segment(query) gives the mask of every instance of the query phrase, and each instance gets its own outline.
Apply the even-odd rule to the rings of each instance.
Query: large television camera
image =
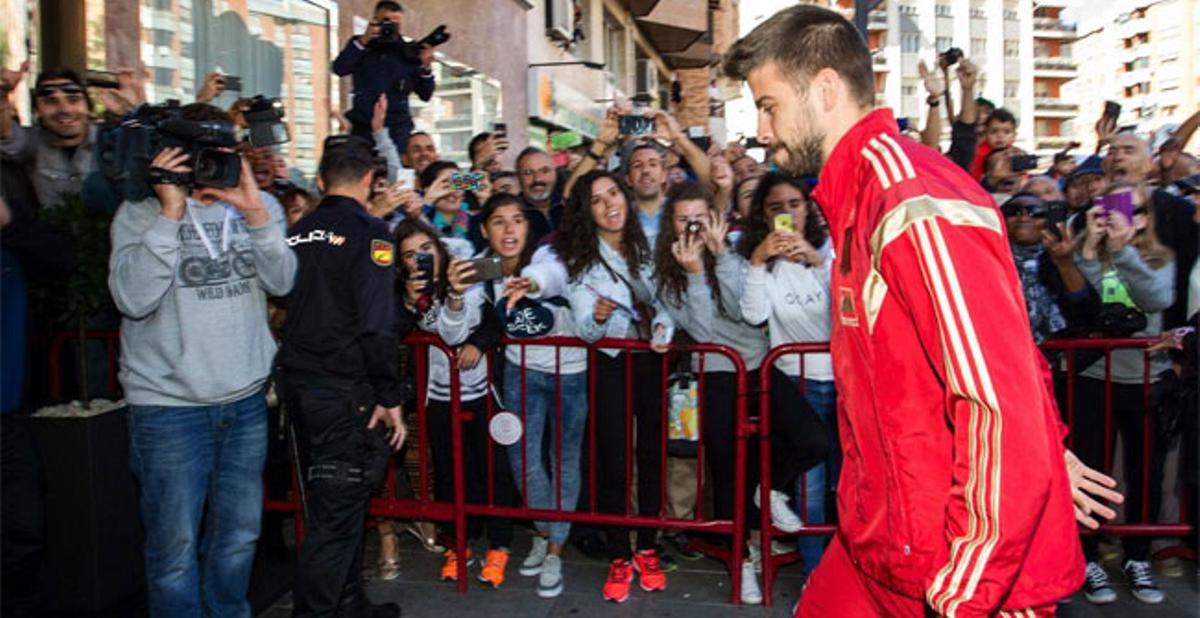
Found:
[[[126,199],[138,200],[153,196],[151,184],[166,183],[187,186],[203,185],[221,187],[236,187],[240,181],[242,165],[239,154],[221,149],[235,147],[238,142],[236,126],[228,122],[188,120],[182,117],[182,108],[176,99],[160,105],[143,105],[127,116],[117,125],[102,133],[100,147],[100,171],[115,185],[119,194]],[[151,168],[151,162],[160,150],[173,147],[181,149],[189,155],[187,164],[191,172],[175,173]]]

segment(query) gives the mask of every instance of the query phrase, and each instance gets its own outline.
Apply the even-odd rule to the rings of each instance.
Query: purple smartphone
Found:
[[[1101,196],[1096,198],[1097,203],[1102,209],[1106,216],[1113,212],[1117,212],[1121,214],[1126,218],[1127,222],[1132,223],[1133,213],[1134,209],[1131,191],[1123,191],[1115,193]]]

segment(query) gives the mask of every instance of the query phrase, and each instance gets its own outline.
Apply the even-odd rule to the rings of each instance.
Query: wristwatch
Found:
[[[589,148],[586,153],[587,156],[597,162],[603,161],[605,155],[602,153],[598,154],[591,148]]]
[[[941,99],[935,96],[931,96],[926,99],[927,104],[931,107],[937,107],[940,105]]]

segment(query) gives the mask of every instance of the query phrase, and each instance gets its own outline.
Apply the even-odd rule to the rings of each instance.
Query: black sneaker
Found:
[[[1117,595],[1111,584],[1108,576],[1104,569],[1098,563],[1089,561],[1086,566],[1086,577],[1083,586],[1083,591],[1086,599],[1090,602],[1097,605],[1113,603],[1117,600]]]
[[[678,564],[672,555],[666,551],[662,544],[657,544],[655,548],[658,554],[660,564],[660,568],[664,573],[668,573],[677,571],[679,567]]]
[[[1149,562],[1136,560],[1127,560],[1124,564],[1124,571],[1129,582],[1133,596],[1143,603],[1150,604],[1159,604],[1164,600],[1165,596],[1161,590],[1156,585]]]
[[[689,561],[696,561],[704,557],[703,553],[691,548],[689,538],[684,532],[678,532],[667,537],[671,543],[675,552],[681,559]]]

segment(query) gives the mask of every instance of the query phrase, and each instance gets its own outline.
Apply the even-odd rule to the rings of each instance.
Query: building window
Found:
[[[951,6],[947,4],[937,4],[935,8],[935,15],[942,17],[952,17],[952,13]]]
[[[900,14],[905,15],[915,16],[919,13],[916,5],[902,4],[899,7]]]
[[[971,38],[970,53],[973,58],[983,58],[986,54],[986,38],[976,37]]]
[[[1005,10],[1003,14],[1006,21],[1018,21],[1018,15],[1017,11],[1013,10]]]
[[[1004,89],[1004,97],[1010,99],[1018,97],[1019,82],[1013,81],[1006,81]]]
[[[942,37],[938,36],[935,41],[936,51],[939,53],[945,52],[948,49],[953,46],[953,41],[952,37]]]
[[[920,35],[916,33],[906,33],[901,36],[901,46],[902,52],[909,53],[916,53],[920,51]]]
[[[604,15],[604,25],[605,31],[604,48],[606,68],[620,83],[628,75],[625,69],[626,61],[626,41],[625,30],[618,20],[606,11]]]
[[[916,90],[916,86],[911,84],[902,85],[902,96],[914,96],[917,94]]]
[[[1020,48],[1019,41],[1006,39],[1004,43],[1004,56],[1010,58],[1016,58],[1019,54]]]

